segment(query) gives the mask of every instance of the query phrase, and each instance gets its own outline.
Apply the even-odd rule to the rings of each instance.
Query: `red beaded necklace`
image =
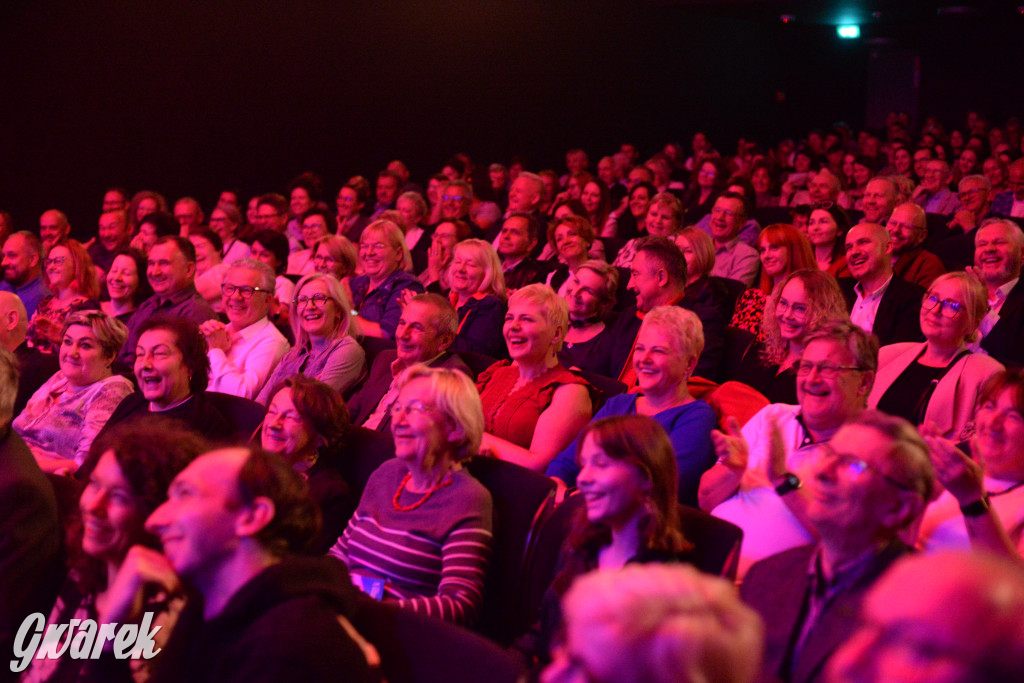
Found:
[[[408,506],[404,506],[399,503],[400,496],[411,479],[411,472],[407,472],[400,483],[393,498],[393,506],[396,511],[411,511],[423,505],[430,497],[436,491],[452,483],[452,478],[447,476],[448,472],[441,476],[441,480],[427,491],[420,500]]]

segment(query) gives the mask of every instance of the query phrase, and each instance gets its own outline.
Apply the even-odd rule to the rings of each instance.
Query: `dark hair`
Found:
[[[540,221],[534,213],[520,212],[514,212],[504,219],[506,221],[512,218],[522,218],[526,220],[528,225],[528,236],[530,240],[534,240],[539,242],[541,236],[542,226]]]
[[[312,216],[319,216],[323,218],[325,222],[328,235],[334,235],[337,231],[337,220],[335,215],[328,210],[318,207],[313,207],[299,217],[299,223],[300,227],[304,223],[306,219]],[[316,245],[306,245],[312,247]]]
[[[286,236],[273,230],[267,229],[263,229],[252,234],[251,239],[253,243],[258,242],[266,249],[274,254],[278,261],[278,266],[275,271],[275,274],[279,275],[283,273],[287,266],[287,262],[289,253],[289,244]]]
[[[851,226],[850,220],[844,209],[835,203],[828,202],[823,205],[811,204],[808,219],[814,211],[818,210],[827,211],[837,224],[837,231],[831,257],[833,262],[837,260],[845,254],[845,237]]]
[[[308,484],[284,459],[251,445],[241,446],[250,453],[239,473],[237,492],[241,505],[252,505],[258,497],[266,497],[273,503],[274,509],[273,519],[256,534],[255,539],[265,548],[276,556],[282,556],[288,553],[304,551],[317,536],[321,526],[321,515],[320,508],[310,495]]]
[[[271,400],[283,389],[290,389],[292,401],[297,411],[302,417],[324,441],[326,448],[333,451],[341,447],[350,423],[348,409],[338,392],[322,382],[297,373],[278,383],[269,394]]]
[[[287,214],[289,207],[289,203],[287,199],[278,193],[265,193],[267,194],[260,195],[257,201],[257,207],[263,205],[269,205],[279,214]]]
[[[685,285],[688,277],[685,258],[679,247],[671,240],[667,238],[650,236],[642,239],[637,243],[636,250],[637,255],[642,252],[647,254],[658,263],[660,267],[664,268],[671,281],[679,285]]]
[[[167,330],[175,336],[175,345],[182,354],[184,364],[188,368],[190,377],[189,386],[191,394],[202,393],[208,388],[210,368],[207,343],[194,322],[183,317],[167,314],[159,314],[151,317],[142,322],[137,331],[137,341],[146,332],[153,330]]]
[[[127,256],[135,262],[139,283],[138,287],[133,295],[133,302],[137,306],[154,294],[148,282],[147,269],[148,265],[146,256],[141,250],[131,247],[126,247],[116,251],[113,256],[111,263],[119,256]]]
[[[159,238],[154,244],[154,246],[165,244],[174,244],[183,255],[187,263],[195,263],[197,258],[194,245],[185,237],[174,235]]]
[[[323,192],[323,179],[317,174],[313,172],[306,172],[289,181],[287,187],[289,194],[296,188],[301,188],[306,191],[312,203],[316,203],[321,199]]]
[[[147,223],[152,225],[155,233],[158,238],[170,237],[179,235],[181,228],[180,224],[176,218],[171,214],[164,211],[159,211],[148,214],[139,221],[139,227]]]
[[[1018,369],[1011,369],[998,372],[989,378],[983,385],[978,395],[977,406],[987,402],[996,402],[1001,394],[1008,389],[1012,390],[1013,404],[1017,411],[1024,413],[1024,370]]]
[[[203,238],[210,242],[219,255],[223,250],[223,242],[219,235],[210,228],[206,226],[200,226],[190,230],[189,236],[198,236]]]

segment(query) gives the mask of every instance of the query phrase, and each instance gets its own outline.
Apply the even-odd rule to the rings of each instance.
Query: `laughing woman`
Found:
[[[455,351],[468,351],[496,357],[504,356],[505,350],[501,337],[501,333],[505,312],[506,289],[500,260],[492,245],[483,240],[471,239],[456,243],[451,262],[447,270],[447,278],[450,285],[449,296],[457,312],[459,322],[456,338],[451,348]]]
[[[411,256],[400,227],[391,221],[378,220],[368,226],[360,236],[359,249],[359,263],[363,274],[352,279],[351,286],[354,302],[360,318],[360,331],[365,335],[393,339],[401,312],[400,304],[402,293],[409,288],[418,293],[423,291],[423,286],[418,279],[409,272],[412,266]]]

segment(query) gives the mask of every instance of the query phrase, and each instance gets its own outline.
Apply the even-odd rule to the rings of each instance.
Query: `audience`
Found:
[[[934,279],[945,272],[945,268],[936,255],[923,247],[928,234],[926,213],[921,207],[911,203],[905,203],[896,207],[885,224],[892,248],[892,265],[894,274],[908,282],[927,288]]]
[[[561,349],[558,353],[558,358],[563,365],[571,369],[599,372],[611,341],[606,320],[616,302],[619,279],[619,271],[605,262],[596,260],[588,260],[579,266],[567,282],[565,298],[568,304],[569,326]]]
[[[106,286],[109,299],[100,302],[101,310],[126,325],[140,304],[153,295],[146,274],[147,258],[141,251],[128,246],[114,255],[106,274]]]
[[[3,280],[0,284],[0,291],[14,292],[22,301],[30,318],[34,314],[41,300],[50,294],[42,279],[43,265],[43,254],[41,240],[31,232],[21,231],[12,234],[4,241],[2,262],[3,272]]]
[[[459,321],[452,349],[456,351],[467,351],[497,357],[504,355],[501,333],[505,313],[507,294],[500,261],[493,247],[483,240],[470,239],[455,244],[452,259],[447,271],[450,288],[449,296],[456,310]]]
[[[64,320],[73,312],[89,309],[99,309],[99,286],[94,265],[83,246],[75,240],[64,240],[50,248],[44,261],[43,284],[52,293],[41,300],[29,321],[28,334],[28,344],[44,353],[54,353],[60,344]]]
[[[364,335],[393,339],[401,310],[400,301],[404,291],[410,289],[414,292],[423,292],[423,286],[409,271],[411,267],[411,257],[400,228],[395,223],[384,220],[377,220],[365,228],[360,237],[359,248],[359,264],[363,274],[352,279],[351,286],[354,304],[359,316],[360,330]]]

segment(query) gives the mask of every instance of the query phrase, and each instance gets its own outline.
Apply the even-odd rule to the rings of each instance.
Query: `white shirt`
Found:
[[[1024,217],[1024,200],[1020,200],[1014,199],[1010,213],[1011,217]]]
[[[860,281],[853,287],[857,298],[851,310],[850,317],[851,321],[867,333],[871,333],[881,299],[892,280],[892,274],[886,281],[872,293],[865,295]]]
[[[227,353],[220,349],[210,349],[208,354],[211,365],[211,375],[208,389],[253,400],[258,395],[277,364],[289,349],[289,344],[285,338],[268,319],[265,317],[240,331],[232,333],[232,345]]]
[[[236,261],[249,257],[250,253],[250,246],[243,241],[235,239],[225,246],[222,258],[222,262],[229,265]]]
[[[983,337],[988,335],[999,320],[1001,308],[1005,301],[1010,291],[1018,284],[1019,277],[1011,280],[997,288],[994,297],[990,297],[988,301],[990,307],[988,312],[979,324],[979,329]]]

